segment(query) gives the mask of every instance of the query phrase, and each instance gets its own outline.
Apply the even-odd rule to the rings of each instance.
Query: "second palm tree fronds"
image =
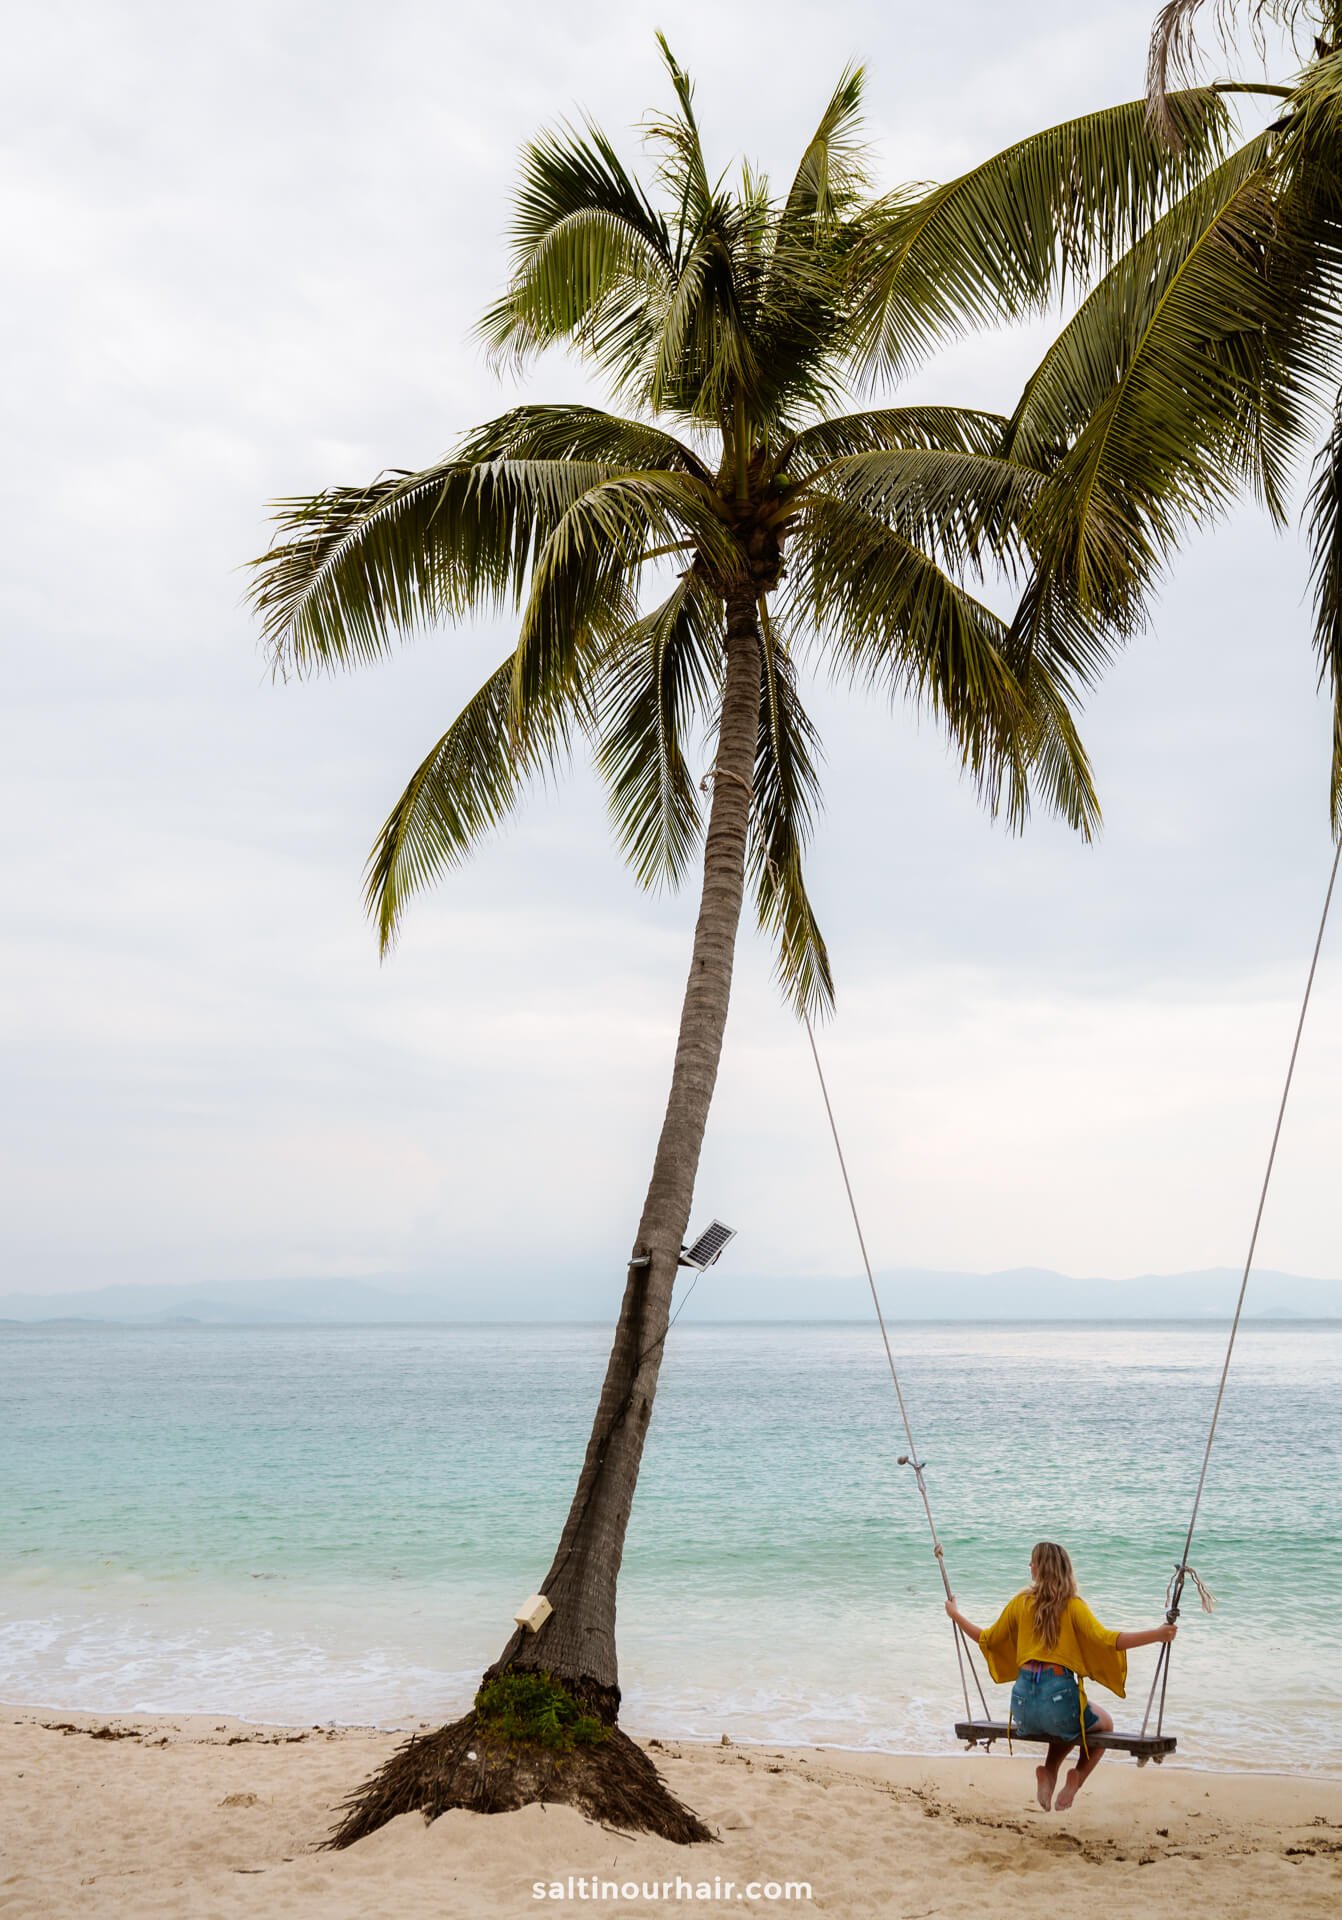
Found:
[[[1037,558],[1014,624],[1024,650],[1041,640],[1050,654],[1074,652],[1066,634],[1141,626],[1159,569],[1189,526],[1210,521],[1245,489],[1255,494],[1280,525],[1312,449],[1315,475],[1304,507],[1313,544],[1314,634],[1321,682],[1333,700],[1330,810],[1334,832],[1342,832],[1342,274],[1342,7],[1333,0],[1247,0],[1214,9],[1223,32],[1239,18],[1307,32],[1308,64],[1287,82],[1239,80],[1216,83],[1224,94],[1264,95],[1275,118],[1200,177],[1102,279],[1032,375],[1014,415],[1005,449],[1014,457],[1049,467],[1052,478],[1037,494],[1025,535]],[[1152,122],[1178,145],[1167,86],[1171,72],[1193,60],[1200,0],[1170,0],[1157,19],[1150,60]]]

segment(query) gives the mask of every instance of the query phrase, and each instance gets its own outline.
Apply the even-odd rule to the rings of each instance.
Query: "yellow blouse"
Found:
[[[1122,1699],[1125,1695],[1127,1652],[1117,1647],[1118,1631],[1102,1627],[1081,1597],[1073,1596],[1068,1602],[1055,1644],[1047,1647],[1035,1632],[1031,1591],[1027,1589],[1016,1594],[993,1625],[980,1633],[979,1642],[993,1682],[1004,1683],[1014,1680],[1024,1662],[1033,1659],[1061,1664],[1084,1678],[1092,1678]]]

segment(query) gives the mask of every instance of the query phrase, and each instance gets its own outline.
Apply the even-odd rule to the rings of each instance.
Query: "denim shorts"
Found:
[[[1022,1669],[1014,1682],[1011,1698],[1011,1719],[1013,1730],[1024,1737],[1033,1735],[1062,1740],[1078,1741],[1081,1733],[1079,1688],[1075,1674],[1069,1671]],[[1098,1726],[1098,1716],[1087,1704],[1085,1725],[1088,1732]]]

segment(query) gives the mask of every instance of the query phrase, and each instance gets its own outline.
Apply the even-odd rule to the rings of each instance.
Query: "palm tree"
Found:
[[[482,325],[494,354],[519,361],[562,341],[593,364],[628,411],[523,404],[467,436],[441,464],[278,504],[278,543],[255,564],[254,597],[277,668],[301,673],[376,661],[398,638],[492,605],[518,609],[517,643],[429,752],[392,810],[369,861],[368,900],[386,949],[414,892],[463,859],[540,773],[586,742],[607,786],[616,838],[640,883],[676,885],[702,850],[702,889],[664,1122],[629,1262],[613,1346],[574,1500],[541,1590],[553,1610],[537,1632],[519,1630],[504,1646],[471,1715],[404,1749],[353,1800],[334,1841],[345,1845],[398,1812],[565,1797],[603,1817],[689,1840],[707,1835],[617,1727],[616,1585],[727,1018],[735,940],[748,881],[786,993],[798,1008],[824,1009],[833,995],[829,958],[805,888],[803,860],[818,801],[818,738],[799,696],[798,659],[808,642],[837,674],[932,713],[988,808],[1020,826],[1033,791],[1087,837],[1099,813],[1070,706],[1092,663],[1036,643],[1026,657],[974,585],[987,570],[1024,561],[1020,532],[1048,475],[1003,445],[1002,417],[944,405],[844,410],[853,374],[875,354],[901,373],[958,330],[1039,307],[1091,261],[1121,253],[1218,153],[1227,121],[1214,93],[1192,90],[1172,104],[1183,141],[1177,152],[1147,128],[1140,101],[1034,136],[949,184],[872,197],[858,140],[861,72],[844,73],[784,195],[747,165],[733,182],[709,173],[687,79],[662,41],[675,105],[646,128],[657,160],[649,191],[594,125],[543,134],[527,150],[515,209],[512,281]],[[500,1680],[546,1674],[551,1729],[581,1713],[591,1738],[563,1753],[488,1738]],[[690,757],[698,729],[713,739],[706,824]]]
[[[1186,528],[1211,521],[1247,488],[1280,525],[1289,517],[1291,487],[1321,433],[1305,510],[1312,542],[1316,652],[1334,706],[1330,796],[1333,831],[1342,833],[1342,223],[1342,5],[1335,0],[1229,0],[1215,9],[1223,32],[1241,15],[1258,31],[1268,22],[1311,34],[1308,63],[1287,81],[1218,81],[1216,92],[1263,97],[1277,114],[1269,126],[1231,148],[1116,262],[1060,334],[1026,385],[1002,449],[1009,457],[1048,468],[1053,477],[1031,504],[1024,533],[1035,559],[1013,627],[1025,655],[1039,643],[1050,655],[1074,653],[1090,630],[1130,634],[1143,624],[1150,588]],[[1195,29],[1205,0],[1169,0],[1155,22],[1148,71],[1151,120],[1175,146],[1181,138],[1168,89],[1173,72],[1187,73],[1196,53]]]

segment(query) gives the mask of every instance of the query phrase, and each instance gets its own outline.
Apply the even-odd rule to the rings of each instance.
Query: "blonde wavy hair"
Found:
[[[1031,1556],[1032,1587],[1031,1596],[1034,1626],[1039,1639],[1050,1649],[1056,1645],[1069,1600],[1077,1594],[1077,1585],[1070,1557],[1063,1547],[1053,1542],[1039,1542],[1034,1546]]]

